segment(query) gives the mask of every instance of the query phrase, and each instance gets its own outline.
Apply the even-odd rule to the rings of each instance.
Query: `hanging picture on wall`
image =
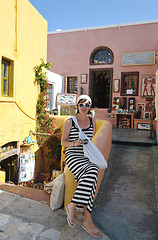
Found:
[[[114,79],[114,92],[119,92],[120,84],[120,79]]]
[[[150,101],[146,103],[146,107],[145,110],[148,111],[152,112],[152,111],[155,107],[155,103],[152,101]]]
[[[142,97],[155,97],[155,84],[156,86],[155,76],[151,75],[153,76],[149,75],[145,75],[147,76],[143,76],[142,79]]]
[[[113,103],[112,110],[114,110],[114,111],[119,109],[119,105],[120,101],[119,97],[114,97],[113,99]]]
[[[120,102],[119,107],[122,109],[126,109],[127,107],[127,98],[125,97],[120,97]]]
[[[135,98],[129,98],[128,101],[128,109],[131,110],[135,110]]]
[[[145,111],[145,103],[137,103],[137,110]]]
[[[62,93],[58,93],[57,96],[57,105],[75,105],[76,103],[76,94],[70,94]]]
[[[122,66],[126,66],[139,65],[154,65],[155,63],[155,51],[145,51],[143,52],[130,52],[122,53]]]
[[[81,84],[86,84],[87,82],[87,74],[81,74]]]
[[[137,129],[140,130],[150,130],[150,124],[148,123],[138,123],[137,125]]]
[[[146,119],[150,119],[151,117],[151,113],[149,112],[144,112],[143,118]]]

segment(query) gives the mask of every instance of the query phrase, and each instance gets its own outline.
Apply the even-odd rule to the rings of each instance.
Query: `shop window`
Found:
[[[3,96],[12,97],[13,95],[13,62],[10,61],[4,58],[2,58],[1,69],[1,95]]]
[[[48,111],[52,111],[53,110],[53,106],[54,94],[54,88],[53,84],[49,84],[47,88],[46,103],[46,110]]]
[[[67,93],[73,93],[77,94],[77,90],[78,82],[77,77],[68,77],[67,80]]]
[[[125,72],[121,73],[121,95],[123,96],[127,95],[126,96],[130,95],[134,96],[138,96],[138,90],[139,76],[139,72]]]
[[[92,52],[90,59],[90,64],[112,64],[113,62],[113,53],[109,48],[105,47],[100,47],[96,49]]]

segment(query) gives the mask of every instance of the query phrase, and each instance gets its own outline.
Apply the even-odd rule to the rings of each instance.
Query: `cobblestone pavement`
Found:
[[[76,227],[72,228],[67,224],[66,219],[66,214],[63,208],[56,211],[52,211],[48,206],[39,202],[32,200],[10,193],[0,190],[0,240],[65,240],[76,239],[76,240],[80,239],[89,240],[93,238],[88,235],[81,227],[82,221],[83,221],[83,217],[81,213],[78,213],[77,218],[77,223]],[[110,240],[105,234],[102,239],[105,240]]]

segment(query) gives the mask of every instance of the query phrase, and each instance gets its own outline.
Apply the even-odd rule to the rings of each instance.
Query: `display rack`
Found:
[[[30,144],[22,144],[20,147],[20,160],[19,177],[19,182],[26,182],[30,181],[34,179],[35,167],[35,161],[34,144],[32,143]]]

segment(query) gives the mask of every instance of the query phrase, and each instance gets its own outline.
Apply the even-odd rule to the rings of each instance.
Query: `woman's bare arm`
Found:
[[[63,128],[61,140],[61,144],[63,147],[67,147],[78,146],[82,144],[82,140],[79,138],[75,140],[77,141],[70,141],[68,140],[71,127],[72,127],[72,119],[70,118],[71,119],[67,119],[65,123]]]
[[[64,147],[69,147],[73,146],[73,142],[71,142],[68,140],[70,131],[72,124],[72,120],[71,119],[67,119],[64,125],[62,133],[61,141],[61,145]]]

